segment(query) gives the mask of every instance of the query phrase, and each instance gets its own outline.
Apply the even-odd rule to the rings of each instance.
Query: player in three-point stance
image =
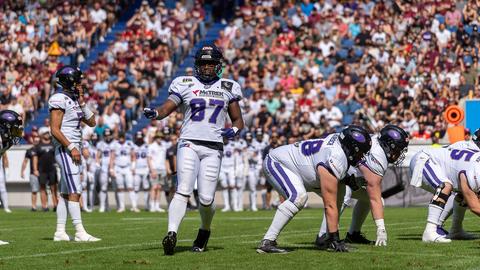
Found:
[[[214,204],[214,197],[218,179],[223,149],[223,137],[233,139],[239,130],[243,129],[244,125],[238,101],[242,98],[240,85],[234,81],[221,78],[223,66],[223,56],[220,50],[214,45],[206,45],[199,49],[195,56],[195,76],[184,76],[176,78],[171,84],[169,90],[169,97],[165,103],[157,109],[145,108],[144,113],[147,118],[163,119],[178,107],[184,111],[185,117],[181,129],[177,155],[178,160],[177,175],[178,182],[176,192],[169,207],[168,216],[168,234],[163,240],[164,254],[173,255],[176,242],[178,228],[185,214],[188,200],[193,191],[195,180],[198,180],[198,190],[200,205],[201,226],[196,239],[193,244],[192,251],[201,252],[205,250],[210,234],[210,228],[215,209]],[[225,129],[225,122],[229,115],[233,126]]]
[[[461,141],[444,148],[426,149],[419,152],[412,157],[410,164],[410,169],[412,177],[410,183],[412,186],[419,187],[434,194],[428,208],[427,224],[422,237],[422,242],[437,243],[450,243],[451,239],[466,240],[478,238],[474,235],[463,231],[463,220],[467,206],[475,214],[480,216],[480,203],[477,196],[480,191],[480,159],[478,134],[480,136],[480,130],[477,130],[474,134],[472,142]],[[443,224],[453,210],[452,226],[449,232],[443,229]]]
[[[3,156],[10,147],[14,145],[18,144],[23,134],[23,123],[22,119],[20,115],[14,111],[10,110],[4,110],[0,112],[0,156]],[[0,240],[0,245],[4,245],[9,244],[8,242]]]
[[[286,200],[279,205],[271,225],[266,233],[257,250],[258,253],[287,253],[285,249],[278,248],[276,240],[281,231],[287,224],[305,205],[307,201],[307,190],[319,193],[321,189],[321,197],[323,198],[326,215],[328,236],[326,240],[328,248],[338,252],[346,252],[347,249],[343,241],[339,240],[338,223],[338,212],[337,199],[345,190],[345,185],[339,181],[346,176],[349,166],[356,166],[370,150],[372,144],[370,136],[366,130],[358,126],[349,126],[340,133],[334,133],[322,139],[316,139],[303,141],[273,149],[266,157],[264,161],[264,169],[268,180],[272,185]]]
[[[372,136],[372,148],[364,161],[360,162],[357,167],[351,167],[348,172],[349,175],[344,179],[346,186],[346,194],[343,200],[343,206],[347,205],[351,198],[357,199],[357,203],[354,207],[350,227],[345,238],[346,243],[371,244],[375,243],[378,246],[387,246],[387,235],[384,220],[384,214],[381,193],[381,182],[389,164],[399,165],[404,160],[409,142],[408,135],[404,130],[397,126],[393,125],[386,125],[380,132],[379,136]],[[368,214],[370,208],[377,227],[377,237],[375,242],[368,240],[361,232],[361,228]],[[318,248],[323,249],[327,248],[325,240],[327,236],[326,233],[326,221],[324,217],[320,231],[315,243]]]
[[[57,208],[57,227],[54,237],[54,241],[70,241],[70,236],[66,233],[65,228],[68,214],[69,212],[76,231],[74,240],[83,242],[90,241],[99,241],[100,239],[92,236],[86,232],[82,224],[80,205],[79,202],[82,191],[82,184],[80,180],[82,157],[81,153],[82,141],[82,132],[80,127],[81,121],[92,127],[96,124],[94,113],[89,109],[84,100],[83,95],[83,85],[81,85],[83,74],[79,68],[74,66],[64,66],[57,71],[55,75],[57,86],[57,92],[51,96],[48,103],[50,114],[51,132],[54,138],[56,162],[61,166],[60,198]]]

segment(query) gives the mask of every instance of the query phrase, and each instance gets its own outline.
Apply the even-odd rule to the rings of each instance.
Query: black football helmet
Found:
[[[66,65],[57,70],[56,74],[55,72],[56,83],[63,88],[63,91],[72,94],[76,96],[78,94],[77,91],[76,86],[81,83],[81,81],[84,77],[83,73],[82,72],[78,67],[70,65]]]
[[[339,139],[341,145],[350,166],[355,166],[363,159],[365,154],[369,152],[372,144],[370,136],[366,130],[362,127],[354,125],[350,125],[344,129],[340,132]]]
[[[472,137],[472,141],[480,148],[480,128],[478,129],[473,133]]]
[[[21,116],[17,112],[10,110],[2,110],[0,113],[0,133],[2,140],[3,146],[9,145],[9,146],[13,145],[18,144],[20,140],[23,135],[23,121]]]
[[[135,137],[134,141],[137,146],[140,146],[144,144],[144,136],[142,132],[141,131],[137,131],[135,135]]]
[[[110,143],[113,139],[113,134],[111,129],[107,128],[106,128],[103,133],[103,135],[105,142]]]
[[[388,162],[397,165],[401,164],[405,157],[409,143],[409,137],[407,133],[401,128],[394,125],[390,124],[381,129],[378,139],[380,145],[383,149],[386,155]]]
[[[223,55],[219,48],[212,44],[203,46],[195,53],[195,64],[194,62],[195,70],[195,76],[202,82],[206,83],[210,83],[217,80],[221,78],[223,71]],[[206,66],[213,64],[214,68],[212,69]]]

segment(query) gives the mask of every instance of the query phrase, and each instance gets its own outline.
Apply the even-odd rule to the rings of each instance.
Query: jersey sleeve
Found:
[[[178,77],[172,81],[169,87],[168,92],[169,96],[168,99],[174,102],[177,106],[183,102],[183,96],[182,89],[183,89],[182,85],[188,83],[193,83],[193,79],[186,77]]]
[[[480,162],[474,160],[472,168],[467,170],[462,171],[464,172],[467,179],[467,183],[471,190],[477,193],[480,191],[480,166]]]
[[[364,166],[372,172],[382,177],[385,173],[387,169],[388,165],[388,161],[384,158],[378,156],[370,152],[365,158],[365,160],[361,161],[360,164]]]
[[[334,176],[339,180],[345,177],[348,170],[348,165],[345,157],[342,150],[335,147],[330,147],[322,149],[317,153],[313,156],[314,160],[317,170],[318,166],[322,166],[330,172]]]
[[[60,94],[55,94],[51,96],[48,102],[48,105],[49,111],[56,109],[65,110],[66,108],[66,101],[64,96]]]

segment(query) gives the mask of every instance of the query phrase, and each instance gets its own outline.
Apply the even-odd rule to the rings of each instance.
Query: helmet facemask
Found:
[[[199,78],[204,82],[211,82],[218,79],[222,77],[223,71],[223,65],[221,61],[211,60],[197,60],[195,63],[195,75]]]

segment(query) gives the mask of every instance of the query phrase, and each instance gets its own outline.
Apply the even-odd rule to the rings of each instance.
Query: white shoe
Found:
[[[229,208],[224,208],[220,211],[223,212],[228,212],[232,210]]]
[[[137,208],[131,208],[130,211],[133,212],[138,213],[141,211]]]
[[[448,239],[443,235],[438,234],[436,231],[425,230],[422,237],[422,241],[428,243],[450,243],[451,241],[452,240]]]
[[[157,209],[156,207],[156,212],[158,212],[162,213],[166,212],[166,210],[162,208],[158,207]]]
[[[71,237],[65,232],[55,232],[53,239],[53,241],[71,241]]]
[[[6,245],[10,243],[5,241],[0,240],[0,245]]]
[[[251,211],[256,212],[258,211],[258,208],[257,207],[253,207],[252,206]]]
[[[12,213],[12,212],[9,208],[5,208],[4,211],[7,213]]]
[[[478,239],[479,237],[478,235],[466,232],[463,230],[456,232],[450,232],[446,237],[446,238],[454,240],[471,240]]]
[[[92,213],[92,209],[86,208],[83,209],[83,210],[88,213]]]
[[[99,238],[97,238],[85,232],[81,232],[83,233],[76,233],[75,236],[74,240],[77,242],[94,242],[102,240]]]
[[[117,213],[121,213],[125,212],[125,208],[119,208],[117,211]]]
[[[100,208],[99,211],[100,213],[104,213],[105,211],[105,209],[104,208]]]

